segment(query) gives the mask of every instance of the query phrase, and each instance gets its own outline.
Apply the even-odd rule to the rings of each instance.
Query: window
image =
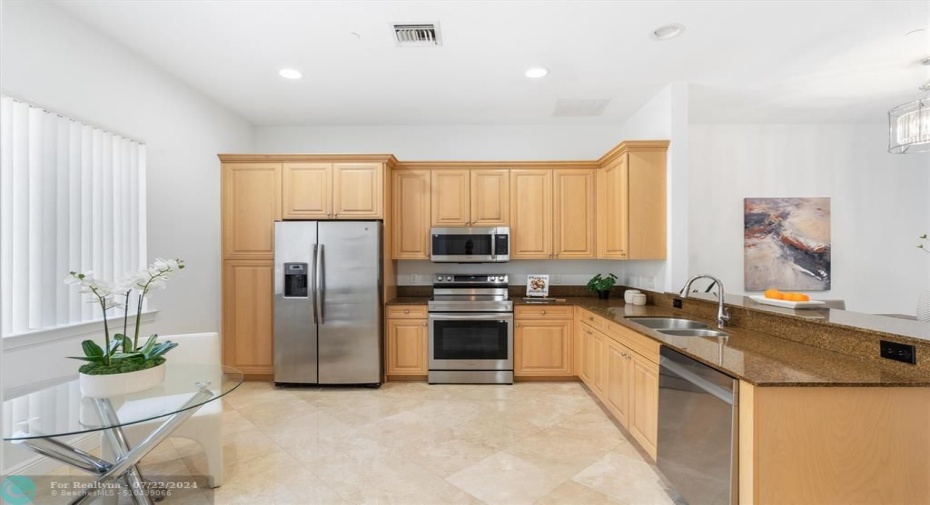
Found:
[[[145,145],[7,97],[2,97],[0,108],[0,336],[8,336],[101,319],[100,307],[86,301],[75,286],[66,286],[63,281],[70,270],[93,271],[95,277],[115,281],[126,273],[144,268],[146,263]]]

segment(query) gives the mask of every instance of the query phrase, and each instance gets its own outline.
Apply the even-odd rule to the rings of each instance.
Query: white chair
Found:
[[[219,487],[223,481],[222,401],[218,399],[209,402],[199,408],[193,416],[176,428],[171,437],[187,438],[198,443],[205,452],[207,467],[207,475],[211,487]],[[159,336],[159,342],[170,340],[179,344],[176,348],[165,355],[171,364],[202,363],[221,365],[220,339],[217,333],[205,333]],[[140,442],[154,429],[163,422],[165,418],[158,418],[153,420],[123,427],[131,447]],[[145,400],[126,402],[117,411],[122,414],[130,409],[137,413],[139,409],[145,409]],[[215,377],[211,389],[219,388],[219,378]]]

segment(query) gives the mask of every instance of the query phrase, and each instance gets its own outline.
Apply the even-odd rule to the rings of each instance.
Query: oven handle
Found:
[[[500,320],[508,322],[513,322],[513,313],[430,313],[427,319],[432,320]]]

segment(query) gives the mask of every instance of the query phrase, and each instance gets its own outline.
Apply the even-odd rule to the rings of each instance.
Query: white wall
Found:
[[[260,126],[255,128],[255,144],[258,152],[275,153],[389,153],[404,161],[487,160],[511,161],[536,160],[595,160],[622,140],[620,125],[568,125],[564,126],[518,125],[462,125],[455,126]]]
[[[190,266],[169,283],[168,290],[153,296],[150,307],[161,310],[156,329],[161,334],[218,330],[220,323],[219,164],[216,153],[253,150],[251,125],[54,7],[38,2],[3,2],[1,92],[147,143],[148,252],[150,260],[159,256],[184,258]],[[34,378],[62,371],[44,371],[39,363]],[[54,354],[73,353],[80,349],[49,350]],[[17,359],[9,354],[4,359]]]
[[[928,289],[928,255],[916,249],[918,235],[930,231],[928,216],[928,185],[930,181],[930,156],[924,154],[888,155],[886,125],[691,125],[690,258],[691,270],[719,275],[730,292],[743,292],[743,198],[748,197],[788,197],[831,196],[832,246],[832,290],[813,294],[816,298],[845,299],[849,310],[860,312],[914,314],[919,291]]]

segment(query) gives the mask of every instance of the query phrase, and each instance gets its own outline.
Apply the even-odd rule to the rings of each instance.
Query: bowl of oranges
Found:
[[[749,298],[755,301],[764,304],[789,308],[814,308],[823,305],[825,302],[810,299],[809,295],[797,292],[785,292],[772,288],[766,290],[762,296],[754,295]]]

